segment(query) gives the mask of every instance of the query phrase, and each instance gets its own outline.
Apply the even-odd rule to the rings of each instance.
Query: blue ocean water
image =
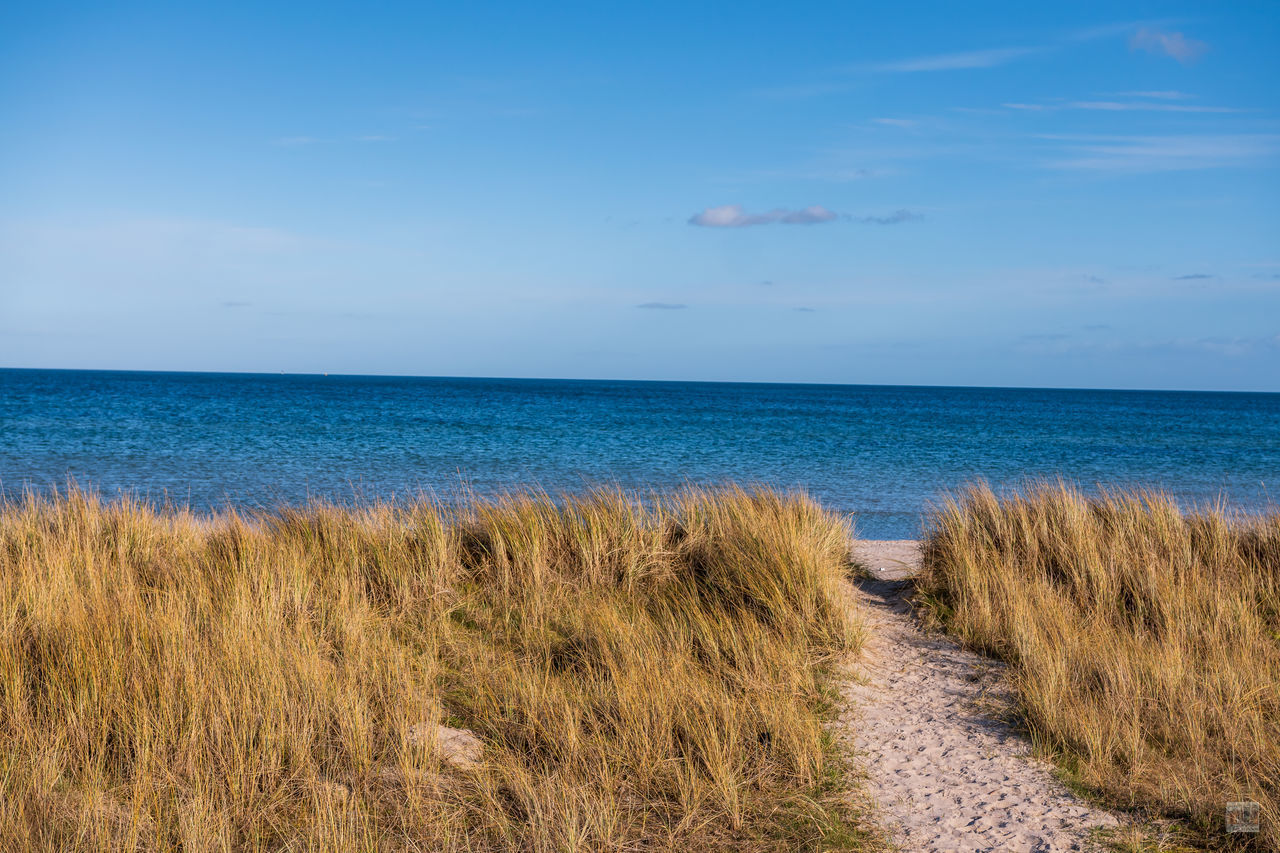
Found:
[[[263,509],[316,496],[339,500],[404,496],[428,489],[447,498],[463,479],[482,495],[535,484],[553,492],[606,482],[642,490],[735,481],[805,489],[835,510],[854,514],[858,534],[868,538],[913,538],[930,501],[978,477],[1010,488],[1030,477],[1064,477],[1091,489],[1095,484],[1157,486],[1190,504],[1224,498],[1245,509],[1264,510],[1280,491],[1280,394],[332,376],[17,370],[0,370],[0,488],[8,492],[65,485],[69,476],[110,496],[122,490],[208,509],[232,504]]]

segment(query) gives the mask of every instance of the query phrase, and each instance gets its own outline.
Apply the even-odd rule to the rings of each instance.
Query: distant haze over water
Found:
[[[602,483],[643,490],[730,481],[804,488],[832,509],[855,514],[856,531],[865,538],[914,538],[929,501],[978,477],[1007,488],[1032,477],[1063,477],[1081,484],[1161,487],[1184,502],[1205,503],[1223,498],[1245,509],[1260,510],[1274,503],[1267,492],[1280,486],[1280,394],[599,381],[0,370],[0,484],[11,497],[25,487],[62,486],[70,476],[110,497],[122,490],[211,510],[229,504],[262,509],[317,497],[346,501],[358,497],[399,497],[430,490],[447,499],[464,480],[481,495],[534,485],[556,493]]]

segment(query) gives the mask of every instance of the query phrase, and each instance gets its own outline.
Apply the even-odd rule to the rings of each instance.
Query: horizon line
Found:
[[[267,377],[290,377],[449,380],[605,383],[692,384],[731,385],[796,386],[866,388],[899,388],[1008,391],[1083,391],[1145,393],[1242,394],[1278,395],[1280,390],[1187,388],[1003,385],[903,383],[829,382],[809,380],[641,379],[567,377],[559,376],[498,376],[427,374],[264,371],[176,370],[122,368],[67,368],[0,366],[0,372],[122,373],[143,374]]]

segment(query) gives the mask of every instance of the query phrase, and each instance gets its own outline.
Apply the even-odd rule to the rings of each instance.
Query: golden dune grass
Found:
[[[1217,511],[1183,515],[1170,500],[1150,493],[1116,493],[1090,500],[1068,486],[1044,484],[1002,501],[986,487],[972,488],[938,512],[923,549],[924,567],[917,584],[923,600],[963,642],[1009,660],[1023,716],[1034,737],[1061,758],[1076,780],[1112,803],[1184,819],[1198,844],[1215,847],[1225,843],[1223,812],[1227,800],[1254,799],[1263,804],[1263,834],[1252,839],[1255,850],[1280,848],[1280,516],[1248,520]],[[1237,836],[1231,847],[1249,846]]]
[[[826,665],[861,642],[839,592],[850,532],[844,522],[802,497],[736,490],[691,491],[639,503],[630,495],[605,491],[558,502],[534,495],[446,509],[429,502],[344,509],[319,504],[259,518],[154,510],[128,500],[106,503],[75,489],[53,500],[30,498],[0,507],[0,850],[575,850],[856,848],[861,843],[820,717],[828,697]],[[478,766],[452,768],[430,736],[438,723],[471,730],[485,745]]]

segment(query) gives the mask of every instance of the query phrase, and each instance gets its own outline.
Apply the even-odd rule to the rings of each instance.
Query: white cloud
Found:
[[[800,210],[783,212],[778,221],[784,224],[819,224],[837,219],[837,214],[819,205],[813,205]]]
[[[1166,55],[1181,63],[1185,64],[1195,61],[1209,49],[1205,42],[1187,38],[1180,32],[1165,32],[1154,28],[1142,27],[1131,37],[1129,45],[1132,50],[1142,50],[1149,53]]]
[[[885,215],[873,215],[858,217],[853,220],[864,224],[891,225],[922,219],[924,215],[905,209],[899,209]]]
[[[786,224],[819,224],[832,221],[839,217],[836,213],[818,204],[797,210],[775,209],[763,214],[748,214],[741,205],[731,204],[707,208],[689,219],[688,224],[706,227],[729,227],[733,228],[777,223]]]

